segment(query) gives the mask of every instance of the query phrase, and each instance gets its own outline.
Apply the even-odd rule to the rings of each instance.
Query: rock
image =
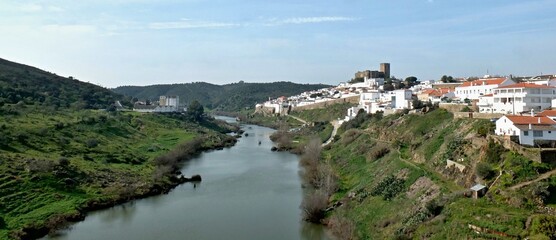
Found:
[[[197,174],[198,175],[193,175],[190,179],[190,181],[202,181],[202,180],[201,176]]]

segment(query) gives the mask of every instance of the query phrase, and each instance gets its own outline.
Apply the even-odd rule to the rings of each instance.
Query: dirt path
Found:
[[[553,175],[556,174],[556,169],[553,170],[542,174],[537,178],[529,181],[528,181],[520,183],[509,188],[511,190],[515,190],[520,188],[531,184],[548,178]]]
[[[292,115],[288,115],[288,116],[297,120],[303,123],[303,124],[307,124],[307,121],[304,120],[298,117]]]
[[[333,141],[335,134],[336,136],[337,131],[340,126],[339,122],[337,121],[339,120],[334,120],[330,123],[333,125],[333,130],[329,138],[326,142],[322,144],[322,146],[326,146],[327,145]]]

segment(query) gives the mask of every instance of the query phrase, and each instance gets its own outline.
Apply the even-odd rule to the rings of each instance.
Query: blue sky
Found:
[[[218,84],[241,81],[254,82],[285,81],[336,84],[350,79],[356,70],[377,69],[380,62],[390,62],[392,75],[400,78],[414,75],[421,80],[438,79],[445,74],[458,77],[481,76],[487,73],[502,75],[521,75],[556,74],[556,0],[538,0],[517,1],[509,0],[381,0],[300,1],[286,0],[94,0],[81,1],[67,0],[30,1],[0,0],[0,57],[41,68],[52,72],[109,87],[124,85],[144,85],[203,81]]]

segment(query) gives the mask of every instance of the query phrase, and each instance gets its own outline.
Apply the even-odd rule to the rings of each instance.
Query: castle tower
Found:
[[[386,79],[390,78],[390,63],[381,63],[380,66],[380,72],[383,72],[384,74],[384,78]]]

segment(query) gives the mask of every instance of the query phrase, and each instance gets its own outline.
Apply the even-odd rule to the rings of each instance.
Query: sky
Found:
[[[487,74],[525,76],[556,73],[556,0],[340,0],[336,1],[294,0],[91,0],[84,1],[65,0],[0,0],[0,58],[33,66],[64,76],[69,76],[106,87],[197,82],[220,84],[242,81],[257,82],[290,81],[300,83],[323,83],[335,85],[353,78],[355,72],[361,70],[378,70],[381,62],[391,63],[391,75],[400,78],[415,76],[420,80],[440,79],[443,74],[458,77],[481,76]]]

